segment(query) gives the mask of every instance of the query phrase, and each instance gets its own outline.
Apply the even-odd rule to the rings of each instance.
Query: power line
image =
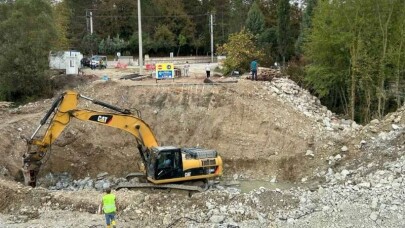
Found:
[[[192,17],[206,17],[210,15],[208,14],[200,14],[196,15],[174,15],[156,16],[158,15],[152,16],[141,16],[141,18],[175,18]],[[93,14],[93,18],[125,18],[132,17],[137,18],[137,16],[135,15],[101,15]],[[84,18],[87,16],[75,16],[78,18]]]

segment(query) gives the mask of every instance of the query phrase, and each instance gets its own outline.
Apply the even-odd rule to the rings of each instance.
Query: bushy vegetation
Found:
[[[307,31],[307,39],[303,54],[310,60],[306,70],[306,79],[325,104],[336,111],[347,115],[351,118],[362,122],[366,122],[373,118],[380,118],[393,108],[400,107],[404,99],[401,95],[401,85],[404,81],[405,55],[404,45],[405,25],[405,2],[400,0],[379,1],[360,0],[352,2],[332,1],[319,1],[314,13],[311,29]],[[395,107],[391,106],[393,102]]]
[[[53,23],[53,15],[51,6],[47,1],[41,0],[18,0],[14,3],[6,3],[0,4],[0,100],[13,101],[20,102],[32,100],[47,94],[51,93],[48,72],[48,55],[50,48],[56,43],[57,31]]]
[[[243,73],[250,70],[250,62],[255,59],[260,62],[264,59],[264,55],[262,51],[256,46],[254,40],[254,36],[249,32],[244,29],[240,32],[235,34],[231,34],[229,37],[229,41],[222,46],[218,48],[218,52],[227,56],[224,62],[224,74],[230,74],[233,70],[237,70]]]

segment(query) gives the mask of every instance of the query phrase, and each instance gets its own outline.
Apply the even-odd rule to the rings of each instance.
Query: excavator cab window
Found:
[[[155,179],[158,180],[173,178],[180,177],[183,175],[182,170],[181,151],[178,149],[173,149],[175,150],[160,151],[156,158],[156,166]]]
[[[174,166],[174,157],[172,153],[162,153],[158,155],[158,169],[162,169],[173,168]]]

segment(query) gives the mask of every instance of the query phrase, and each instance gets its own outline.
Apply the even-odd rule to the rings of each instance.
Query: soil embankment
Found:
[[[276,78],[271,82],[253,82],[239,78],[237,83],[205,84],[199,74],[173,81],[155,81],[151,78],[142,81],[118,80],[123,72],[110,69],[91,73],[99,74],[87,78],[100,78],[108,73],[109,81],[98,80],[73,87],[82,94],[120,107],[141,110],[141,116],[151,127],[161,145],[214,148],[222,155],[224,163],[224,177],[218,186],[202,193],[197,193],[189,197],[182,193],[174,191],[133,191],[121,190],[116,193],[120,203],[118,222],[120,227],[360,227],[364,226],[401,227],[405,210],[405,196],[402,190],[405,186],[404,137],[405,107],[379,121],[374,119],[369,125],[361,126],[352,121],[339,118],[320,104],[319,100],[286,78]],[[51,98],[15,108],[1,107],[0,114],[4,117],[0,127],[0,196],[0,227],[103,227],[103,217],[94,214],[102,194],[99,190],[107,183],[113,183],[126,174],[137,170],[138,155],[133,136],[120,130],[73,119],[53,145],[40,174],[40,187],[34,189],[26,187],[15,181],[20,179],[21,156],[26,150],[25,138],[30,137],[42,117],[53,103]],[[83,100],[78,107],[87,109],[103,110],[88,101]],[[248,192],[241,192],[238,184],[249,185],[249,181],[256,187]]]

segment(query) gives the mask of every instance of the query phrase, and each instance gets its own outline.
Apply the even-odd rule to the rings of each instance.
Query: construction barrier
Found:
[[[146,65],[146,70],[155,70],[156,68],[155,64],[146,64],[145,67]]]
[[[115,68],[126,69],[128,65],[129,64],[125,64],[118,62],[116,66],[115,67]]]

